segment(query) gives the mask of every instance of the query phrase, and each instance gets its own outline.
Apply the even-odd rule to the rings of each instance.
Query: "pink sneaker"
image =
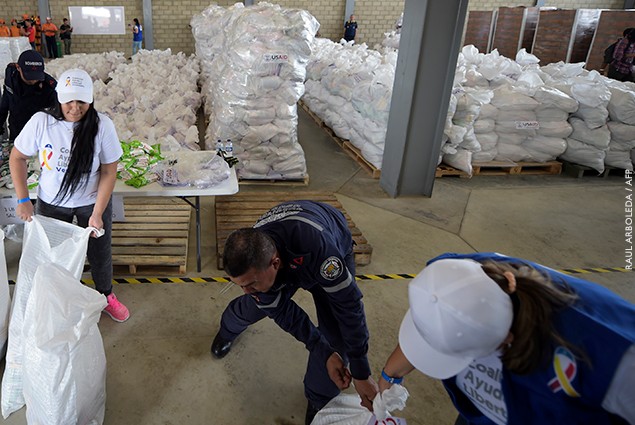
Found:
[[[107,296],[107,300],[108,304],[103,311],[109,315],[113,320],[119,322],[123,322],[127,320],[130,316],[129,311],[126,306],[121,303],[117,298],[114,293]]]

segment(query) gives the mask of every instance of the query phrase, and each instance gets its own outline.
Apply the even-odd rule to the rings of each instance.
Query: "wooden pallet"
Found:
[[[557,175],[561,173],[563,164],[557,161],[542,162],[516,162],[512,163],[508,162],[503,162],[491,161],[493,162],[481,163],[472,163],[473,175],[515,175],[519,174],[526,175]]]
[[[344,151],[352,158],[365,170],[370,174],[373,179],[379,179],[381,175],[381,170],[376,168],[375,166],[364,158],[359,149],[352,145],[352,143],[348,141],[344,141],[342,146]]]
[[[457,169],[446,164],[440,164],[437,168],[435,173],[435,177],[438,178],[446,176],[455,176],[463,178],[470,178],[470,175],[464,171]]]
[[[372,247],[352,220],[341,204],[333,194],[321,192],[255,192],[253,193],[240,193],[230,196],[217,197],[215,203],[217,262],[218,268],[223,270],[222,257],[225,243],[230,233],[236,229],[253,226],[259,217],[271,208],[283,202],[294,200],[310,200],[322,202],[333,206],[343,213],[348,223],[349,229],[356,244],[354,248],[355,261],[356,265],[367,265],[371,263]]]
[[[563,172],[566,174],[575,178],[581,178],[586,176],[606,178],[611,175],[619,175],[623,177],[625,176],[625,170],[609,166],[605,166],[605,170],[601,173],[598,173],[598,171],[590,167],[566,161],[563,161]]]
[[[301,179],[290,179],[286,180],[268,179],[245,179],[239,178],[239,185],[253,185],[260,186],[265,185],[286,186],[307,186],[309,183],[309,176],[308,174]]]
[[[519,162],[493,161],[492,162],[474,163],[472,165],[473,170],[472,177],[477,175],[486,176],[511,175],[559,175],[562,171],[562,164],[558,161],[551,161],[542,163],[536,162]],[[435,177],[456,176],[463,178],[470,178],[471,176],[465,172],[452,167],[446,164],[441,164],[437,169]]]
[[[130,274],[137,274],[140,268],[160,268],[170,273],[174,273],[176,268],[181,275],[186,272],[191,211],[190,205],[178,199],[161,197],[153,198],[139,198],[125,197],[124,201],[125,217],[126,221],[113,223],[112,250],[113,266],[127,266]]]

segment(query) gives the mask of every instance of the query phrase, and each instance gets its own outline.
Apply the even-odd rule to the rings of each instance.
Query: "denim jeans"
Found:
[[[142,49],[142,41],[133,41],[132,46],[132,55],[133,55]]]
[[[104,235],[98,238],[89,237],[87,254],[88,260],[91,267],[91,273],[97,291],[107,296],[112,292],[112,279],[113,275],[111,246],[112,234],[112,198],[102,216],[103,223]],[[85,228],[92,213],[94,205],[90,205],[74,208],[70,208],[55,206],[44,202],[38,198],[35,208],[37,214],[53,218],[70,223],[76,217],[78,226]]]

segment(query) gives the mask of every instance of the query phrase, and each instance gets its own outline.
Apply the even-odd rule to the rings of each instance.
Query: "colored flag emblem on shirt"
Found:
[[[556,348],[554,353],[553,362],[554,371],[556,375],[548,384],[552,391],[555,393],[561,390],[571,397],[580,397],[580,395],[573,387],[572,383],[576,376],[577,372],[577,365],[575,357],[569,350],[564,347],[560,346]]]
[[[53,149],[51,144],[46,144],[42,152],[42,160],[41,167],[46,169],[51,170],[52,168],[49,163],[49,160],[52,158],[53,154]]]

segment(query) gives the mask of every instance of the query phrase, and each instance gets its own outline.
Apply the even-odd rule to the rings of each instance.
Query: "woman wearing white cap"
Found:
[[[18,200],[16,216],[29,222],[35,210],[29,199],[27,184],[27,158],[37,155],[41,160],[41,173],[38,188],[36,213],[69,222],[76,218],[79,226],[85,227],[91,226],[105,231],[104,236],[90,239],[87,254],[96,289],[107,297],[108,304],[104,311],[116,321],[122,322],[128,319],[129,311],[112,292],[112,267],[111,244],[112,210],[111,196],[115,185],[118,160],[123,152],[113,122],[106,116],[96,111],[93,104],[93,84],[89,75],[84,70],[74,69],[62,73],[56,88],[59,105],[45,112],[38,112],[30,119],[16,139],[10,158],[10,169]]]
[[[402,322],[398,345],[386,363],[378,386],[383,391],[415,369],[441,380],[460,414],[456,424],[635,424],[635,306],[602,287],[531,262],[492,253],[464,254],[446,254],[434,259],[409,285],[409,309]]]

